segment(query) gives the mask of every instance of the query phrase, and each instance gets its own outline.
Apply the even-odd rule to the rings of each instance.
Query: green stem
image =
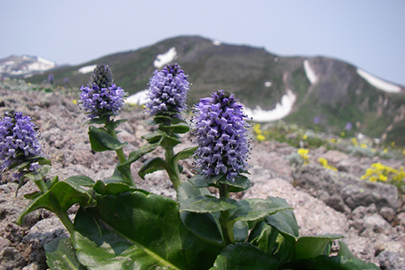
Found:
[[[230,214],[230,210],[225,210],[227,211],[221,211],[220,214],[220,220],[222,231],[226,245],[228,245],[234,243],[234,221],[229,220]],[[228,198],[229,200],[229,186],[225,184],[220,184],[219,190],[220,192],[220,197],[223,198]]]
[[[65,227],[69,232],[72,236],[73,230],[73,224],[72,222],[65,211],[60,211],[62,212],[57,213],[57,215]]]
[[[175,175],[170,175],[169,173],[169,177],[172,183],[175,190],[177,191],[178,188],[181,183],[182,183],[178,166],[178,163],[174,164],[173,160],[174,152],[172,147],[164,147],[165,151],[165,156],[166,160],[173,168],[175,172]]]
[[[117,155],[118,159],[120,163],[121,164],[126,161],[126,158],[124,153],[122,149],[122,148],[115,151]],[[131,177],[129,179],[128,177],[124,175],[124,179],[127,184],[131,186],[136,187],[135,183],[132,177],[132,175],[130,171],[129,175],[131,175]],[[116,139],[118,139],[116,134],[115,130],[111,130],[107,128],[108,134],[112,136]]]

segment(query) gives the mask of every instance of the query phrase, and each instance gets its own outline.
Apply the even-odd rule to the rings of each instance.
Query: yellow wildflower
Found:
[[[364,143],[360,145],[362,149],[363,148],[367,148],[367,144],[364,144]]]
[[[379,175],[379,180],[385,182],[387,181],[387,176],[386,176],[382,174]]]
[[[265,136],[261,135],[263,134],[258,134],[256,138],[257,138],[258,141],[264,141],[266,139]]]
[[[382,152],[387,153],[388,151],[388,149],[384,149],[384,151]]]
[[[377,181],[377,177],[375,176],[371,176],[369,179],[370,182],[376,182]]]
[[[391,142],[391,146],[394,147],[395,147],[395,142]]]
[[[77,100],[73,100],[72,102],[73,104],[77,104]]]
[[[335,143],[337,141],[335,140],[337,139],[333,138],[331,140],[332,143]]]
[[[307,135],[304,134],[302,137],[303,140],[307,140],[308,136],[307,138]]]

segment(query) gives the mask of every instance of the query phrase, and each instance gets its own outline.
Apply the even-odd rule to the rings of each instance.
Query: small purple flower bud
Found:
[[[313,124],[318,124],[320,120],[320,118],[319,117],[315,117],[313,121],[315,123]]]
[[[4,117],[0,119],[0,160],[3,162],[0,165],[0,171],[3,171],[13,164],[21,164],[28,161],[31,162],[29,171],[36,171],[41,167],[35,160],[35,156],[44,156],[41,152],[40,145],[36,131],[36,126],[31,121],[31,117],[27,116],[23,116],[21,112],[9,111],[11,112],[6,112]]]
[[[110,116],[118,114],[118,111],[121,110],[124,105],[124,99],[127,94],[121,87],[117,87],[112,81],[112,75],[110,69],[105,65],[98,65],[95,69],[92,75],[89,83],[87,87],[82,86],[80,89],[81,91],[80,100],[79,102],[88,114],[88,118],[92,119],[97,117]]]
[[[352,123],[350,122],[348,122],[345,127],[345,130],[350,131],[352,128]]]
[[[163,115],[173,115],[180,118],[180,112],[186,109],[186,102],[189,89],[188,75],[185,75],[184,72],[177,63],[175,64],[170,64],[164,67],[162,71],[156,70],[153,77],[150,80],[149,84],[148,101],[146,105],[147,111],[152,115],[162,114]]]
[[[221,174],[226,174],[227,181],[234,181],[234,178],[249,167],[247,163],[248,155],[250,150],[248,129],[251,126],[244,120],[248,117],[243,113],[243,108],[241,104],[237,102],[233,94],[219,90],[207,98],[202,98],[199,103],[195,106],[195,114],[192,120],[193,128],[196,138],[198,144],[198,148],[195,153],[196,163],[204,176],[215,176]]]

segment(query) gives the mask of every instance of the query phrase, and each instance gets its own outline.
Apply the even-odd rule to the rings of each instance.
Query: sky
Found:
[[[405,0],[341,0],[337,1],[315,0],[231,0],[186,0],[178,1],[156,0],[152,1],[124,0],[72,0],[66,1],[44,0],[0,0],[0,59],[13,55],[25,55],[38,56],[62,64],[78,65],[113,53],[134,50],[154,44],[168,38],[187,35],[196,35],[230,44],[265,48],[268,52],[283,56],[324,56],[342,60],[385,80],[405,86]]]

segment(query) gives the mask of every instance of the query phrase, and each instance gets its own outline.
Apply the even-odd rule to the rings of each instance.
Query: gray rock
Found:
[[[382,270],[405,270],[405,262],[404,258],[400,257],[396,252],[382,251],[376,258],[378,261]]]
[[[17,249],[13,247],[5,247],[0,253],[0,263],[1,269],[8,270],[20,269],[26,265],[27,261]]]
[[[387,207],[382,207],[380,211],[380,215],[384,217],[388,222],[392,222],[394,219],[396,215],[396,211],[394,209]]]
[[[40,268],[39,264],[36,262],[34,262],[22,268],[22,270],[39,270]]]
[[[391,227],[390,225],[381,215],[377,214],[373,214],[373,215],[365,217],[363,222],[364,228],[368,229],[368,228],[372,230],[373,232],[378,233],[382,232],[385,230],[390,228]]]

